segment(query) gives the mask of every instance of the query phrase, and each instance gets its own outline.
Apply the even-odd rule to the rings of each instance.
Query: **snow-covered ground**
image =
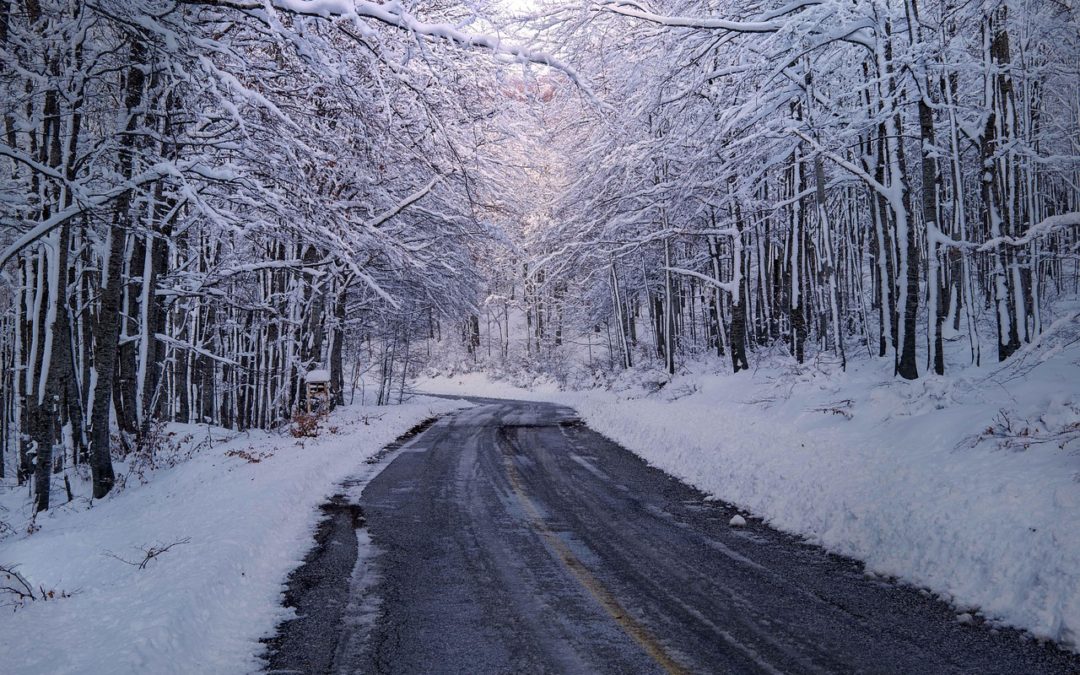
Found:
[[[241,673],[259,668],[260,638],[272,634],[277,623],[289,616],[281,606],[284,581],[310,548],[319,518],[318,507],[346,477],[363,476],[364,460],[421,420],[467,405],[441,399],[417,398],[403,405],[378,408],[355,406],[334,412],[320,437],[303,439],[260,432],[234,434],[201,426],[170,426],[173,457],[199,446],[190,459],[150,472],[145,483],[132,472],[123,489],[88,508],[85,498],[55,509],[35,521],[36,531],[26,535],[29,516],[24,492],[0,494],[0,517],[19,532],[0,540],[0,565],[15,565],[33,587],[55,592],[55,598],[0,608],[0,671],[6,674]],[[141,562],[145,549],[176,543],[174,547],[149,561],[143,570],[122,560]],[[0,604],[12,598],[0,593]]]
[[[420,380],[416,387],[428,392],[553,400],[576,406],[590,426],[627,446],[655,465],[773,525],[867,562],[870,571],[900,577],[939,593],[956,604],[959,618],[973,611],[1076,647],[1080,618],[1080,352],[1074,343],[1075,326],[1067,326],[1003,368],[991,366],[908,382],[892,378],[888,363],[856,360],[844,374],[834,362],[795,367],[783,358],[737,377],[726,373],[726,362],[700,364],[671,380],[652,370],[634,370],[608,390],[565,392],[541,379],[527,390],[477,374]],[[289,612],[280,606],[283,583],[311,546],[321,504],[341,481],[367,469],[362,461],[419,421],[465,405],[451,400],[418,398],[400,407],[349,407],[336,413],[316,440],[257,432],[238,435],[204,427],[173,426],[160,461],[194,451],[190,458],[147,472],[145,482],[127,465],[125,488],[90,507],[82,497],[39,518],[31,535],[25,493],[0,493],[0,519],[17,531],[0,540],[0,565],[14,565],[37,588],[61,597],[0,608],[0,671],[7,673],[240,673],[259,668],[260,643]],[[139,569],[145,548],[177,544]]]
[[[1080,624],[1080,356],[1075,316],[1006,365],[954,370],[946,378],[929,376],[910,383],[892,376],[891,362],[858,360],[842,373],[835,362],[795,366],[786,358],[742,375],[727,374],[727,363],[694,364],[693,370],[710,374],[680,374],[668,382],[663,372],[631,371],[609,391],[561,392],[548,383],[527,391],[476,373],[418,380],[418,391],[557,401],[576,406],[589,426],[626,446],[656,466],[757,517],[836,552],[864,560],[870,572],[903,578],[955,603],[959,616],[971,611],[1077,648]]]

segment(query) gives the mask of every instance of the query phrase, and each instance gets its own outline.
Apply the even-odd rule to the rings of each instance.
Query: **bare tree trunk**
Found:
[[[121,322],[122,279],[126,234],[123,225],[130,218],[131,194],[129,190],[117,200],[109,233],[107,261],[102,275],[100,309],[94,332],[94,361],[97,377],[91,419],[91,465],[94,498],[103,498],[112,488],[115,481],[110,452],[110,405],[113,393],[112,389],[115,378]],[[120,172],[129,178],[133,170],[135,141],[132,135],[137,127],[137,112],[143,99],[145,78],[142,70],[145,48],[141,42],[135,41],[131,47],[132,67],[128,69],[125,96],[125,106],[127,113],[126,134],[123,140],[128,152],[121,153]]]
[[[1006,23],[1007,7],[1001,6],[988,14],[984,23],[984,42],[988,99],[985,103],[989,113],[983,135],[981,151],[984,169],[982,176],[982,191],[989,231],[992,238],[1017,235],[1016,224],[1009,216],[1007,182],[1012,180],[1012,164],[1005,149],[1012,140],[1015,114],[1012,81],[1009,71],[1011,63],[1010,46]],[[1016,283],[1016,252],[1000,245],[993,253],[993,282],[998,334],[998,359],[1002,362],[1019,349],[1021,342],[1020,323],[1025,321],[1024,303],[1022,286]]]
[[[675,375],[675,303],[672,274],[670,270],[672,266],[670,239],[665,239],[664,249],[665,261],[665,284],[664,313],[664,331],[665,345],[664,354],[666,367],[669,374]]]
[[[330,371],[331,402],[333,406],[344,405],[344,387],[343,354],[345,335],[346,303],[348,281],[342,278],[338,283],[334,304],[334,322],[331,330]]]
[[[730,339],[733,373],[749,369],[746,351],[746,343],[747,325],[746,325],[748,293],[748,282],[743,272],[742,234],[744,227],[740,208],[736,205],[735,210],[735,221],[738,234],[734,239],[737,244],[732,246],[732,260],[738,281],[737,292],[733,298],[732,305],[731,339]]]

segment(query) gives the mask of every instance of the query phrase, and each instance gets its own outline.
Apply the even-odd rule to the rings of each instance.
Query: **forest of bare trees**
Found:
[[[0,271],[0,470],[31,486],[38,511],[75,471],[90,474],[96,499],[113,487],[112,459],[153,449],[155,426],[170,421],[271,429],[289,422],[310,368],[326,368],[339,403],[365,373],[375,373],[379,403],[401,395],[417,344],[458,339],[472,359],[540,363],[567,343],[608,346],[610,370],[655,361],[672,373],[691,358],[713,352],[745,371],[760,351],[781,351],[800,364],[811,355],[890,359],[899,378],[949,371],[947,343],[964,344],[964,363],[1007,359],[1039,336],[1080,282],[1080,21],[1076,7],[1050,0],[809,0],[793,2],[604,2],[539,4],[507,40],[473,7],[439,4],[408,11],[399,3],[217,0],[0,0]]]
[[[586,302],[569,303],[582,326],[606,327],[600,341],[617,354],[609,362],[629,367],[637,354],[657,360],[674,374],[678,362],[711,351],[730,359],[735,372],[749,367],[755,350],[781,350],[800,364],[811,352],[844,363],[851,353],[891,359],[898,377],[947,372],[945,342],[964,343],[962,364],[1004,360],[1042,334],[1057,300],[1074,296],[1080,279],[1080,18],[1075,7],[1055,2],[903,2],[667,3],[652,10],[628,1],[554,7],[533,19],[537,37],[557,35],[571,66],[586,72],[607,110],[571,104],[546,114],[549,143],[560,149],[557,195],[545,202],[547,225],[527,237],[532,268],[520,281],[530,313],[557,311],[570,283]],[[560,339],[533,320],[529,340],[553,349]]]
[[[475,305],[472,245],[484,235],[471,214],[469,171],[475,167],[468,138],[492,62],[458,48],[452,65],[439,41],[455,42],[455,32],[441,25],[424,25],[402,10],[359,4],[354,12],[301,3],[4,0],[0,5],[0,96],[3,118],[0,247],[0,355],[3,365],[0,471],[15,471],[18,484],[32,482],[37,510],[47,509],[60,475],[90,470],[95,498],[104,496],[114,484],[112,458],[153,450],[154,426],[163,420],[208,423],[236,428],[281,426],[292,416],[308,369],[328,368],[335,400],[341,402],[363,363],[380,362],[384,381],[378,399],[389,399],[400,341],[431,334],[442,317]]]

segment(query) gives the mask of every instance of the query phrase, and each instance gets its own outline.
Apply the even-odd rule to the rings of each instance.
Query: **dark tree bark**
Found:
[[[38,273],[44,281],[41,287],[42,299],[38,324],[43,331],[51,330],[51,339],[41,345],[39,353],[34,355],[37,365],[35,372],[39,374],[38,389],[29,395],[28,406],[30,413],[29,433],[36,450],[35,477],[35,512],[46,511],[50,505],[51,477],[53,470],[53,451],[61,416],[62,376],[70,379],[70,341],[66,295],[66,283],[71,232],[69,223],[65,223],[57,236],[54,250],[48,251],[47,257],[56,256],[57,274],[53,277],[44,256],[40,259]],[[45,95],[43,108],[42,151],[44,162],[53,169],[61,169],[62,157],[59,93],[50,89]],[[44,188],[46,195],[40,215],[43,220],[50,218],[54,205],[60,209],[60,186],[51,184]],[[48,320],[50,291],[55,295],[54,316],[50,327]],[[49,69],[54,77],[59,77],[59,64],[55,58],[51,62]]]
[[[34,474],[35,513],[49,509],[54,435],[54,424],[57,414],[55,387],[57,380],[55,370],[50,368],[47,374],[43,392],[39,376],[35,387],[28,387],[26,405],[28,416],[27,432],[34,451]],[[36,365],[34,372],[39,374],[46,365],[47,346],[42,339],[36,354],[31,355]],[[40,302],[40,311],[36,319],[39,326],[46,328],[47,302]],[[38,275],[46,275],[45,261],[42,257],[37,266]],[[48,294],[48,280],[39,287],[41,292],[46,298]]]
[[[134,436],[138,431],[137,382],[137,357],[138,343],[136,337],[141,333],[138,321],[140,314],[140,283],[135,283],[136,278],[141,280],[146,251],[143,239],[128,229],[126,233],[129,240],[130,252],[125,252],[125,264],[122,272],[124,280],[122,298],[121,335],[127,338],[118,348],[116,379],[114,398],[116,406],[116,421],[121,431],[130,436]]]
[[[916,331],[918,315],[919,287],[919,261],[918,238],[914,222],[909,218],[903,243],[898,241],[897,246],[906,246],[906,277],[897,281],[904,286],[905,299],[904,308],[904,330],[897,356],[896,373],[905,379],[918,379],[918,368],[916,358]],[[903,175],[890,178],[900,181],[902,207],[907,215],[912,213],[910,206],[911,196],[905,179]],[[898,161],[902,174],[906,166],[902,143],[897,143]],[[896,132],[902,136],[902,123],[899,114],[894,117]]]
[[[749,368],[746,352],[746,340],[747,328],[746,323],[747,311],[746,306],[748,301],[747,280],[745,274],[741,274],[738,295],[732,305],[732,320],[731,325],[730,348],[732,357],[733,371],[736,373]],[[736,205],[735,220],[738,236],[742,238],[743,226],[741,211]],[[747,269],[744,261],[737,261],[743,270]],[[732,247],[734,256],[739,247]]]
[[[788,277],[791,287],[789,293],[789,308],[791,319],[791,345],[796,361],[801,364],[805,359],[805,342],[807,335],[806,301],[805,262],[807,248],[806,225],[806,211],[800,199],[793,211],[789,246],[792,252],[788,260],[789,264]],[[791,187],[793,194],[802,194],[806,189],[806,182],[801,157],[796,150],[792,164],[793,178]]]
[[[1003,6],[992,11],[986,18],[984,29],[989,32],[990,44],[988,58],[994,69],[991,79],[989,109],[981,146],[983,166],[982,194],[988,229],[992,236],[1015,236],[1014,223],[1009,221],[1004,181],[1010,180],[1008,161],[998,157],[999,150],[1011,141],[1010,134],[1014,109],[1012,81],[1008,72],[1011,64],[1010,42],[1006,24],[1007,9]],[[1000,247],[992,254],[994,258],[993,278],[998,338],[998,361],[1004,361],[1020,348],[1021,336],[1018,324],[1025,319],[1015,311],[1017,293],[1022,293],[1023,289],[1017,288],[1009,271],[1016,263],[1015,252],[1005,247]]]
[[[115,482],[110,451],[109,406],[112,398],[121,323],[122,277],[126,236],[124,225],[130,217],[131,195],[130,190],[117,199],[109,232],[109,251],[101,295],[99,315],[94,332],[94,362],[98,377],[94,397],[91,424],[91,466],[94,498],[102,498],[111,490]],[[131,44],[131,61],[133,66],[128,69],[125,87],[125,106],[128,116],[123,143],[128,151],[120,154],[120,172],[126,177],[130,177],[133,169],[136,143],[133,134],[137,127],[137,112],[143,99],[145,78],[141,67],[145,56],[145,46],[137,40]]]
[[[330,351],[331,399],[331,405],[336,406],[344,405],[344,395],[343,349],[345,336],[346,302],[348,284],[347,280],[341,280],[337,289],[334,305],[334,321],[331,333],[332,346]]]

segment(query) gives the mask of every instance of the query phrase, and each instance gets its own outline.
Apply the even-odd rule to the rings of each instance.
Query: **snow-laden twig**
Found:
[[[4,580],[0,582],[0,593],[7,593],[16,596],[16,599],[20,601],[25,599],[36,600],[36,595],[32,586],[29,582],[17,569],[18,565],[0,565],[0,576]]]
[[[185,0],[186,4],[209,5],[232,8],[253,14],[263,14],[269,9],[296,15],[325,19],[349,19],[364,36],[372,36],[373,32],[367,21],[372,21],[408,32],[417,36],[466,48],[476,47],[490,50],[494,55],[508,57],[519,62],[546,66],[562,72],[593,101],[602,107],[606,107],[574,68],[551,54],[519,45],[507,43],[494,35],[467,33],[449,24],[423,22],[397,2],[379,3],[361,0],[233,0]]]
[[[190,543],[190,537],[186,537],[167,544],[155,544],[141,549],[144,555],[142,561],[131,561],[111,552],[105,552],[104,555],[140,569],[145,569],[148,563],[176,546]]]

